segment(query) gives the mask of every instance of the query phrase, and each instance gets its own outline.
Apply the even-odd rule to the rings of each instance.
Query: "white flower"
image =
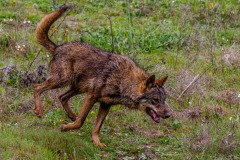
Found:
[[[26,21],[25,19],[23,23],[24,23],[25,25]]]
[[[240,92],[238,95],[238,98],[240,98]]]
[[[21,48],[20,45],[18,45],[14,46],[18,49]]]
[[[22,50],[21,46],[17,44],[15,47],[17,51],[18,51]]]
[[[31,21],[30,20],[27,21],[30,25]]]
[[[229,117],[230,122],[232,119],[232,117]]]
[[[13,21],[12,17],[9,21]]]

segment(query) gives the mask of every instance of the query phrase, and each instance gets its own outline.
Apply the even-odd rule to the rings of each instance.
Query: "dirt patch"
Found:
[[[184,144],[185,142],[188,147],[196,151],[202,151],[211,146],[211,138],[212,138],[209,132],[209,128],[207,127],[203,127],[201,131],[196,135],[192,135],[188,137],[185,137],[184,140]]]
[[[166,89],[170,97],[172,97],[177,100],[181,104],[183,104],[186,97],[192,97],[193,95],[197,95],[201,100],[207,93],[207,86],[209,86],[212,82],[213,81],[212,78],[206,75],[199,75],[202,73],[196,73],[193,71],[188,69],[184,69],[174,78],[176,83],[174,87],[167,86]]]
[[[240,49],[236,47],[235,46],[234,44],[233,46],[227,49],[224,49],[223,52],[223,60],[227,66],[231,66],[235,68],[240,66]]]
[[[137,126],[134,126],[130,125],[126,127],[131,131],[134,131],[142,134],[150,138],[160,138],[166,136],[161,132],[149,131],[145,131],[144,129]]]
[[[32,112],[32,108],[34,105],[33,104],[33,100],[30,101],[26,103],[20,103],[17,109],[16,110],[17,113],[27,113]]]
[[[185,115],[187,118],[192,120],[195,119],[199,118],[201,116],[202,112],[200,108],[194,108],[192,109],[188,109],[185,111]]]
[[[231,106],[232,105],[239,104],[240,102],[239,91],[235,90],[237,89],[230,88],[228,89],[227,89],[215,94],[214,97],[216,99],[219,101],[223,101]]]

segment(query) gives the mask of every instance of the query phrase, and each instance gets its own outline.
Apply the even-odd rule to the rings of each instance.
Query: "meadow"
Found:
[[[54,0],[50,1],[38,0],[0,0],[0,155],[0,159],[75,159],[113,159],[132,160],[163,159],[240,159],[240,84],[239,80],[240,74],[240,0],[234,0],[132,0],[107,1],[99,0]],[[52,26],[50,35],[52,40],[58,44],[73,41],[81,41],[105,50],[126,55],[132,58],[143,68],[150,73],[160,77],[168,75],[165,87],[167,94],[167,103],[171,111],[172,115],[169,119],[163,120],[158,124],[152,121],[150,117],[144,113],[118,105],[112,107],[101,129],[100,140],[108,146],[103,148],[92,145],[91,134],[97,115],[98,105],[94,106],[81,129],[62,133],[59,128],[62,124],[70,122],[57,97],[68,88],[47,91],[41,96],[45,107],[44,117],[40,119],[33,114],[33,85],[46,80],[48,64],[52,56],[35,41],[35,29],[37,24],[43,16],[57,9],[62,3],[72,3],[75,7],[68,12]],[[85,95],[78,95],[71,99],[71,105],[76,114],[79,110]]]

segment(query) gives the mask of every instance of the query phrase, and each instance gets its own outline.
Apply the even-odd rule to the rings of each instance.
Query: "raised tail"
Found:
[[[53,54],[55,50],[57,47],[57,45],[49,39],[48,34],[48,32],[51,26],[57,19],[61,17],[61,15],[71,6],[68,6],[64,4],[64,5],[61,6],[60,9],[54,12],[47,15],[41,20],[37,26],[36,31],[36,38],[39,44],[40,44],[44,47],[51,53]]]

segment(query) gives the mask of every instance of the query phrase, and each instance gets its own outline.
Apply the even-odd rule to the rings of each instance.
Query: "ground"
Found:
[[[122,159],[126,160],[137,159],[240,159],[240,124],[239,120],[240,112],[240,60],[239,56],[240,52],[240,2],[235,0],[202,1],[179,0],[171,1],[167,0],[121,1],[82,0],[78,1],[51,1],[31,0],[27,1],[3,0],[0,3],[0,133],[0,159]],[[78,130],[62,133],[59,128],[61,124],[70,122],[60,104],[57,97],[68,88],[50,91],[43,94],[42,98],[45,108],[44,117],[40,119],[36,117],[32,111],[34,107],[32,85],[41,82],[47,77],[47,67],[51,57],[35,40],[34,32],[37,24],[44,15],[53,11],[65,2],[72,3],[75,7],[55,23],[51,29],[51,39],[58,44],[73,41],[81,41],[105,50],[130,56],[146,71],[159,77],[168,75],[169,77],[165,85],[167,93],[167,103],[173,113],[170,119],[162,120],[158,125],[147,115],[139,111],[131,110],[119,105],[113,106],[103,125],[100,136],[101,140],[108,147],[102,148],[94,146],[91,141],[91,134],[97,113],[98,103],[89,115],[83,127]],[[84,95],[78,95],[71,100],[72,107],[77,114],[81,106]]]

